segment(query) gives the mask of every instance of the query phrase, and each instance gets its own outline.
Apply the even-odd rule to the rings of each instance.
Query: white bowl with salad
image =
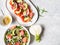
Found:
[[[4,41],[6,45],[29,45],[30,39],[30,35],[28,31],[25,27],[21,26],[13,25],[15,26],[10,27],[6,32],[4,37]]]
[[[6,0],[6,7],[8,8],[9,12],[10,12],[14,15],[12,16],[15,16],[18,22],[22,25],[26,26],[30,26],[36,22],[38,18],[38,13],[36,9],[33,5],[29,0]]]

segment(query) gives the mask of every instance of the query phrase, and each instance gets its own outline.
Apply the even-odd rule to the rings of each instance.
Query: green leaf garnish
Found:
[[[41,9],[40,8],[41,14],[42,14],[46,12],[47,12],[45,8]]]
[[[40,35],[36,34],[35,39],[37,42],[40,42],[41,38],[40,39]]]
[[[16,28],[22,29],[22,27],[20,26],[16,26]]]
[[[45,8],[41,9],[37,6],[37,10],[40,16],[42,16],[43,13],[47,12]]]

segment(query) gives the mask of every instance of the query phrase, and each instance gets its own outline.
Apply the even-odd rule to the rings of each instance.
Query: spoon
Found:
[[[4,13],[2,9],[0,9],[0,10],[4,16]]]
[[[4,26],[10,25],[12,21],[12,20],[11,16],[7,15],[6,16],[4,12],[1,8],[0,10],[2,14],[2,16],[0,18],[2,19],[0,20],[2,25]],[[6,19],[8,19],[4,17],[9,17],[8,21],[10,18],[10,22],[6,25],[3,23],[3,20]],[[5,20],[5,22],[6,22],[6,21]]]

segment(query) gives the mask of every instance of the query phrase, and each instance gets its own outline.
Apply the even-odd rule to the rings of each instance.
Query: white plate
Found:
[[[11,8],[10,4],[9,3],[10,0],[6,0],[6,6],[10,13],[13,14],[13,17],[14,15],[19,23],[20,24],[24,26],[30,26],[36,22],[38,18],[38,13],[36,9],[31,3],[29,0],[23,0],[26,2],[30,5],[32,10],[34,13],[34,15],[31,21],[26,23],[21,20],[18,16],[16,16]]]

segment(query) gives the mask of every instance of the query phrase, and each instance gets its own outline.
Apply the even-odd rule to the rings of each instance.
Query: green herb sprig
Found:
[[[42,16],[42,14],[47,13],[46,9],[44,8],[40,9],[37,5],[37,10],[40,16]]]

